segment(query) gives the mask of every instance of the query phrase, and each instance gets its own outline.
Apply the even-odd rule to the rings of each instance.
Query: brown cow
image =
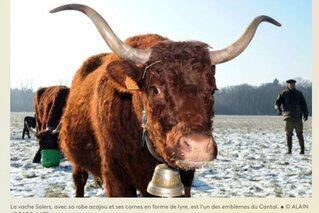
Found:
[[[84,188],[89,173],[102,177],[105,187],[107,196],[137,196],[137,189],[144,196],[150,196],[146,190],[148,184],[151,179],[155,166],[162,162],[180,170],[182,181],[185,187],[185,196],[191,196],[191,186],[195,169],[204,165],[215,158],[217,154],[217,147],[212,135],[212,118],[214,99],[212,95],[216,89],[215,78],[215,65],[232,59],[238,55],[247,47],[261,21],[266,21],[281,26],[278,22],[267,16],[259,16],[251,23],[242,37],[228,48],[209,52],[207,44],[195,41],[183,42],[175,42],[155,34],[143,35],[130,38],[124,43],[116,36],[103,18],[92,9],[83,5],[73,4],[59,7],[50,12],[72,9],[81,11],[91,18],[106,42],[114,53],[96,55],[86,60],[75,75],[71,87],[69,99],[62,120],[62,126],[60,134],[61,146],[64,153],[72,163],[74,181],[76,189],[76,196],[84,196]]]
[[[35,113],[36,125],[36,130],[35,135],[39,143],[39,148],[33,160],[33,163],[40,163],[41,157],[41,149],[59,149],[58,139],[59,125],[64,107],[65,107],[67,99],[69,92],[69,88],[65,86],[53,86],[41,88],[37,91],[34,100]]]

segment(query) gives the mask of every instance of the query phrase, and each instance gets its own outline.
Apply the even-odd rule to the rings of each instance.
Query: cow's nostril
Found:
[[[191,146],[190,145],[185,138],[183,138],[180,143],[181,147],[184,151],[189,151],[187,152],[191,151]]]
[[[217,147],[216,143],[212,140],[209,140],[206,147],[206,152],[213,153],[213,158],[214,160],[217,156]]]
[[[207,141],[206,151],[207,150],[209,150],[213,148],[213,142],[214,141],[211,140]]]

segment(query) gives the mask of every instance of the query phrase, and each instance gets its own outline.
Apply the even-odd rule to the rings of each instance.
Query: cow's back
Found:
[[[65,86],[52,86],[50,87],[40,88],[37,92],[34,99],[34,103],[36,122],[37,130],[42,131],[49,127],[54,129],[60,121],[62,115],[63,109],[66,104],[67,99],[69,92],[69,88]]]

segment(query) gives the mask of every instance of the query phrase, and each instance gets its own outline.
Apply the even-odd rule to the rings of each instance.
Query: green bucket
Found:
[[[62,156],[60,151],[55,149],[45,149],[41,150],[41,163],[44,167],[48,168],[51,167],[55,167],[59,165],[60,161]]]

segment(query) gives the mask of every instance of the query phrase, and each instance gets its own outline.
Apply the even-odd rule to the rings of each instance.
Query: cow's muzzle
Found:
[[[214,160],[217,156],[217,146],[212,136],[200,133],[191,133],[180,137],[177,144],[178,154],[175,162],[176,166],[185,169],[191,169],[201,167],[205,165],[210,161]]]

